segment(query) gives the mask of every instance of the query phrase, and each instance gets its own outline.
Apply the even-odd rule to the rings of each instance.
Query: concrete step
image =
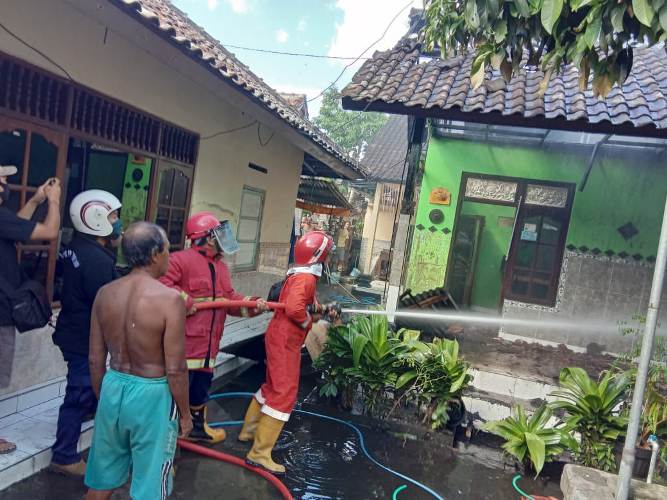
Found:
[[[548,395],[559,387],[538,380],[491,371],[487,368],[483,369],[472,367],[471,372],[473,379],[470,389],[466,393],[463,400],[469,413],[473,416],[474,425],[479,428],[484,422],[504,419],[512,414],[512,409],[518,405],[522,406],[528,414],[532,414],[541,404],[553,399]],[[556,419],[552,418],[552,423],[556,424]]]

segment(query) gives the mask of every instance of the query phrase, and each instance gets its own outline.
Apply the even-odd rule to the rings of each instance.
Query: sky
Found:
[[[195,22],[223,44],[256,74],[276,90],[286,92],[305,93],[309,99],[314,98],[337,77],[350,60],[317,59],[255,52],[229,47],[231,45],[270,50],[356,58],[361,55],[370,56],[376,50],[385,50],[391,47],[407,32],[410,7],[421,7],[422,0],[315,0],[170,0]],[[337,84],[339,90],[348,83],[363,60],[347,69]],[[310,117],[318,115],[321,97],[308,103]],[[389,25],[388,33],[365,54],[364,50],[381,37]],[[390,27],[391,19],[405,8]]]

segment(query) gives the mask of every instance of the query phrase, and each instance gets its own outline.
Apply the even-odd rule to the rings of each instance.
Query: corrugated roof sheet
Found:
[[[133,14],[135,18],[143,24],[157,29],[157,32],[170,41],[186,48],[191,57],[207,63],[220,77],[258,101],[273,113],[314,142],[320,148],[363,175],[363,169],[323,132],[291,106],[273,89],[241,62],[219,42],[212,37],[202,28],[188,18],[186,14],[174,6],[167,0],[107,0],[112,4],[122,7],[124,11]]]
[[[333,182],[309,177],[302,177],[299,186],[297,199],[305,202],[328,206],[348,209],[352,209],[351,205]]]
[[[401,183],[405,159],[408,146],[408,117],[404,115],[391,115],[383,127],[379,129],[367,147],[361,163],[368,172],[370,179],[380,181]]]
[[[484,84],[477,89],[471,88],[470,73],[473,57],[472,53],[445,60],[422,55],[420,38],[414,35],[404,38],[392,49],[376,53],[365,62],[342,92],[344,108],[363,109],[510,125],[537,126],[581,130],[594,130],[623,133],[644,133],[664,137],[667,124],[667,57],[663,44],[651,47],[635,46],[633,69],[622,87],[615,86],[604,101],[594,97],[591,90],[580,91],[578,85],[579,71],[573,66],[566,66],[561,74],[552,76],[545,94],[540,96],[539,87],[543,74],[540,70],[523,64],[518,74],[507,84],[498,72],[488,68]]]

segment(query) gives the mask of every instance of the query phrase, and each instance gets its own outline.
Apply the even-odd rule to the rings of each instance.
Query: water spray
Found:
[[[390,311],[374,309],[348,308],[335,307],[337,313],[355,315],[373,315],[436,322],[473,324],[500,327],[540,327],[559,328],[565,330],[576,330],[582,332],[592,332],[615,331],[619,328],[616,323],[599,321],[578,321],[511,318],[494,315],[480,314],[462,312],[430,311],[408,309]],[[236,308],[254,309],[259,305],[257,301],[222,300],[211,302],[196,303],[197,310]],[[272,310],[281,310],[285,309],[285,304],[278,302],[265,302],[267,309]],[[311,312],[327,314],[327,305],[311,310]]]

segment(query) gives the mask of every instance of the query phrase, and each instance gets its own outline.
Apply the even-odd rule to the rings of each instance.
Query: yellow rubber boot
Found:
[[[285,467],[274,462],[272,458],[271,453],[280,434],[285,422],[271,417],[265,414],[261,414],[260,419],[255,434],[253,446],[246,457],[246,463],[253,466],[262,468],[276,475],[283,475],[286,471]]]
[[[190,408],[193,424],[193,428],[187,440],[194,442],[202,442],[212,444],[220,443],[226,439],[226,432],[222,429],[214,429],[209,426],[207,420],[207,408],[205,404],[200,406],[191,406]]]
[[[244,420],[243,426],[238,436],[238,441],[244,442],[253,441],[257,427],[261,414],[261,406],[254,397],[253,397],[247,409]]]

